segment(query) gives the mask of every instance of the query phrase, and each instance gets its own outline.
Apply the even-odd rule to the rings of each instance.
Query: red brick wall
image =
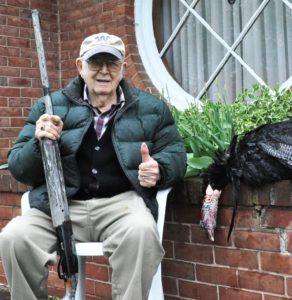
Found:
[[[185,181],[184,190],[177,190],[173,198],[176,201],[168,206],[164,237],[164,244],[166,251],[166,255],[163,261],[164,289],[168,300],[188,299],[217,300],[243,299],[254,300],[271,300],[292,299],[292,212],[291,208],[292,190],[291,181],[284,181],[271,185],[265,186],[258,190],[254,190],[244,187],[241,194],[240,204],[237,215],[235,228],[229,242],[227,242],[227,236],[232,213],[232,194],[228,186],[221,197],[214,243],[210,242],[199,225],[200,213],[201,185],[198,179],[190,179]]]
[[[36,8],[40,10],[42,15],[42,23],[46,52],[49,75],[52,88],[59,88],[60,84],[60,78],[58,70],[59,57],[58,34],[58,9],[56,5],[57,1],[33,0],[2,0],[0,3],[0,28],[1,32],[0,45],[0,164],[6,162],[7,151],[12,145],[30,110],[33,101],[42,94],[34,37],[31,19],[31,8]]]
[[[166,300],[184,300],[188,299],[207,300],[228,300],[232,299],[249,300],[271,300],[292,299],[292,213],[290,205],[292,197],[292,181],[283,181],[270,186],[266,186],[258,190],[243,188],[234,231],[228,243],[227,236],[232,213],[232,199],[229,187],[225,190],[220,201],[217,226],[214,244],[208,240],[205,233],[199,226],[200,213],[201,183],[199,179],[187,179],[182,188],[177,188],[172,194],[168,202],[163,242],[166,254],[162,264],[163,282]],[[111,299],[110,270],[108,262],[105,258],[88,258],[87,267],[87,300]],[[13,180],[13,190],[19,193],[11,193],[11,186],[1,193],[0,202],[0,213],[1,227],[7,223],[12,217],[19,214],[19,196],[25,187]],[[56,274],[55,268],[51,268],[49,279],[49,290],[51,295],[63,296],[63,283]],[[6,171],[0,175],[0,185],[4,186],[10,181]],[[0,263],[0,283],[7,283],[4,275]]]
[[[224,192],[219,212],[215,243],[208,241],[199,226],[200,205],[200,182],[191,182],[187,180],[182,190],[176,190],[172,198],[176,201],[168,204],[164,240],[166,254],[163,264],[163,278],[166,300],[190,299],[211,300],[228,300],[232,299],[253,300],[271,300],[292,299],[292,262],[290,256],[292,249],[292,214],[290,206],[292,200],[291,183],[287,181],[263,188],[260,192],[247,189],[243,191],[234,232],[228,244],[226,240],[232,209],[231,193],[228,189]],[[61,1],[35,0],[0,0],[0,164],[6,161],[6,154],[23,124],[35,99],[42,95],[35,44],[31,22],[31,8],[38,8],[42,16],[42,26],[50,80],[52,89],[58,89],[76,75],[75,62],[81,40],[89,34],[101,31],[105,31],[120,35],[126,43],[128,67],[124,75],[135,85],[143,89],[151,86],[140,60],[135,40],[134,21],[134,0],[65,0]],[[87,266],[87,299],[111,299],[110,270],[106,258],[89,258]],[[0,229],[13,217],[20,214],[19,205],[20,196],[27,188],[13,180],[7,171],[0,171]],[[52,267],[49,279],[50,294],[63,295],[63,284]],[[0,283],[6,282],[1,263],[0,265]]]
[[[0,28],[1,32],[0,43],[0,164],[5,163],[8,149],[11,147],[27,116],[33,103],[42,93],[34,36],[31,19],[31,9],[37,9],[41,12],[43,37],[50,83],[52,91],[61,87],[77,75],[75,64],[75,60],[79,55],[79,47],[82,40],[88,35],[103,31],[119,35],[124,41],[126,45],[126,55],[127,67],[125,71],[125,76],[131,83],[140,88],[145,89],[152,86],[143,68],[138,52],[135,38],[134,19],[134,0],[65,0],[61,1],[33,0],[0,0]]]

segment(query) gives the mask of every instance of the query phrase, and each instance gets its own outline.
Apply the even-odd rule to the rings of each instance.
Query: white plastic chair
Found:
[[[76,243],[76,253],[78,260],[78,282],[75,296],[75,300],[84,300],[85,296],[86,284],[85,286],[86,276],[85,268],[86,266],[86,256],[103,256],[102,247],[102,242],[86,242],[82,243]],[[158,191],[157,195],[157,199],[159,206],[159,215],[157,225],[160,237],[160,241],[162,242],[163,233],[167,198],[168,195],[172,188],[170,188],[164,190]],[[161,263],[153,279],[149,295],[148,300],[164,300],[161,272]],[[23,194],[21,201],[21,210],[23,215],[30,207],[28,197],[29,191]]]

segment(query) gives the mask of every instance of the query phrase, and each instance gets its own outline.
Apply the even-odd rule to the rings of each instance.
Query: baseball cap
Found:
[[[94,55],[101,53],[109,53],[117,57],[118,59],[123,61],[125,56],[125,46],[122,40],[118,37],[114,35],[111,35],[107,33],[97,33],[99,34],[94,34],[84,39],[81,45],[80,50],[80,57],[86,60],[87,59]]]

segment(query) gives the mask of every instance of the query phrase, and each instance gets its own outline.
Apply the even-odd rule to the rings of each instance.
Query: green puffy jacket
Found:
[[[155,220],[157,216],[157,203],[155,196],[157,188],[162,189],[172,186],[184,177],[186,165],[186,158],[185,149],[177,130],[170,112],[165,102],[147,93],[129,86],[123,79],[121,84],[126,100],[125,104],[115,117],[112,132],[112,141],[119,161],[123,170],[135,189],[143,198],[146,204],[150,208]],[[87,102],[82,99],[84,83],[81,77],[77,77],[62,90],[52,93],[52,98],[54,114],[59,115],[64,123],[61,137],[59,143],[67,195],[70,204],[70,199],[78,190],[80,186],[80,174],[76,159],[76,155],[83,138],[93,119],[93,113]],[[40,116],[45,113],[44,97],[35,103],[29,116],[13,147],[8,154],[8,167],[13,176],[22,183],[32,187],[29,197],[31,206],[50,214],[49,205],[39,141],[35,137],[35,125]],[[161,179],[158,186],[150,189],[141,187],[138,180],[138,167],[141,162],[141,156],[140,147],[142,142],[146,142],[149,148],[150,154],[160,165]]]

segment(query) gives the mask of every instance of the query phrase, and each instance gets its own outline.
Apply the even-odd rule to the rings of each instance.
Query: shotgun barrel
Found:
[[[66,195],[65,184],[62,167],[60,151],[57,142],[47,138],[41,140],[41,149],[47,188],[53,226],[56,230],[58,239],[60,246],[60,260],[58,266],[58,273],[60,278],[66,281],[66,294],[64,299],[75,300],[76,274],[78,271],[78,264],[75,252],[75,243],[72,229],[72,225],[70,220],[69,209]],[[46,62],[40,23],[40,16],[38,10],[32,10],[32,17],[34,30],[42,85],[43,89],[45,105],[47,114],[53,115],[53,109]]]

